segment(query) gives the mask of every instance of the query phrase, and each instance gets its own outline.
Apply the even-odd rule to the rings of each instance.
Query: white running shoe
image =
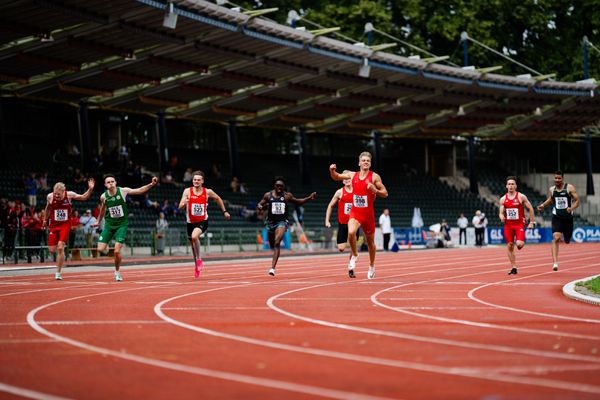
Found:
[[[275,268],[271,268],[268,273],[270,276],[275,276]]]
[[[373,279],[375,276],[375,267],[369,267],[368,273],[367,277],[369,278],[367,279]]]
[[[554,264],[553,265],[553,271],[558,271],[558,264],[556,263]]]
[[[355,268],[358,255],[356,256],[351,256],[351,257],[348,264],[348,268],[349,270],[353,270]]]
[[[62,280],[62,277],[60,272],[56,272],[55,275],[55,280]]]
[[[124,280],[122,278],[122,276],[121,278],[120,272],[115,271],[114,276],[115,274],[115,281],[119,282]]]

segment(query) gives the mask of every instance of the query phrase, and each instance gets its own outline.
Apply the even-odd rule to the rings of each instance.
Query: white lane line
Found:
[[[210,305],[212,306],[190,307],[172,307],[164,308],[164,310],[195,311],[204,311],[225,310],[269,310],[269,308],[265,306],[258,307],[240,306],[216,306]],[[165,323],[164,320],[160,322]]]
[[[398,291],[402,286],[397,286],[392,288],[384,289],[375,293],[370,297],[373,303],[383,308],[422,318],[427,319],[470,326],[527,333],[554,336],[558,336],[571,337],[581,339],[596,340],[600,340],[600,336],[579,334],[538,329],[534,329],[504,325],[453,318],[448,318],[409,311],[406,307],[397,307],[385,304],[380,301],[379,296],[391,290]],[[597,258],[594,256],[590,257],[579,258],[580,260],[592,258]],[[590,266],[576,267],[571,269],[586,268]],[[421,284],[428,283],[427,281],[422,281],[415,284]],[[483,303],[492,309],[495,308]],[[475,274],[466,274],[470,276]],[[411,285],[410,283],[405,285]]]
[[[173,362],[165,361],[108,349],[78,341],[49,331],[41,326],[36,320],[36,314],[42,310],[63,303],[88,297],[105,295],[140,289],[138,288],[105,292],[98,294],[86,295],[65,299],[42,305],[30,311],[27,315],[27,322],[34,330],[43,335],[78,348],[143,364],[190,374],[204,376],[247,384],[300,393],[343,400],[347,399],[356,400],[386,400],[387,398],[360,394],[351,392],[294,383],[287,381],[265,378],[198,367]],[[143,289],[150,289],[156,287],[147,287]],[[222,289],[216,288],[209,291]]]
[[[46,400],[68,400],[68,398],[53,395],[32,390],[10,385],[0,382],[0,391],[22,397],[31,399]]]
[[[600,324],[600,319],[585,318],[581,318],[562,315],[538,312],[515,307],[511,307],[489,302],[480,299],[474,294],[478,291],[489,286],[494,286],[497,282],[493,282],[474,288],[468,292],[468,297],[476,302],[498,309],[502,309],[520,313],[545,317],[553,319],[557,319],[581,322]],[[519,278],[511,278],[515,280],[527,279],[531,277],[536,277],[557,274],[553,271],[546,272]],[[568,271],[600,266],[600,263],[597,263],[579,267],[568,268]],[[585,259],[587,258],[579,258],[579,260]],[[500,283],[507,282],[504,281]]]

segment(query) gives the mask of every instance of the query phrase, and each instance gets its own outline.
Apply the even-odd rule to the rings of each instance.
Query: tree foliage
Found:
[[[454,63],[462,65],[463,55],[460,37],[462,31],[466,31],[470,37],[544,74],[555,73],[558,80],[571,81],[583,79],[582,40],[585,36],[600,49],[600,0],[440,0],[432,1],[410,0],[347,0],[343,2],[330,0],[258,0],[241,2],[244,7],[251,8],[279,7],[279,11],[270,17],[284,24],[288,11],[293,9],[304,15],[305,19],[327,27],[339,26],[346,37],[365,42],[364,25],[370,21],[377,29],[437,55],[449,55]],[[469,63],[478,67],[502,65],[501,74],[522,74],[528,71],[469,41]],[[590,76],[600,80],[600,52],[590,49],[589,54]],[[406,46],[400,45],[392,50],[401,55],[415,54],[414,50]],[[391,42],[390,38],[375,33],[375,43]],[[310,29],[315,28],[305,20],[298,23]]]

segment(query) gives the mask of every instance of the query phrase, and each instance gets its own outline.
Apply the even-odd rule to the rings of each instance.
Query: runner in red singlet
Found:
[[[345,179],[343,182],[344,186],[336,191],[327,207],[325,219],[325,226],[330,229],[331,225],[330,220],[333,207],[337,204],[338,214],[337,248],[340,252],[344,251],[348,243],[348,224],[350,217],[350,211],[352,207],[353,198],[352,183],[352,179]],[[349,173],[351,171],[345,170],[343,174]]]
[[[72,200],[84,201],[88,199],[93,191],[95,183],[95,179],[91,178],[88,181],[88,190],[83,194],[78,194],[72,191],[67,191],[64,183],[58,182],[54,185],[53,192],[47,195],[47,204],[44,212],[43,223],[43,228],[49,227],[48,242],[49,251],[56,254],[57,269],[55,275],[55,280],[62,280],[61,272],[65,261],[65,245],[68,241],[71,224],[71,220]]]
[[[352,253],[348,266],[348,273],[351,278],[355,277],[354,270],[358,256],[356,234],[359,228],[362,228],[365,235],[368,247],[370,261],[370,265],[367,277],[372,280],[375,275],[375,257],[376,251],[374,239],[375,229],[374,202],[376,197],[388,198],[388,192],[383,184],[380,176],[370,170],[372,155],[368,152],[362,152],[359,157],[360,172],[337,173],[335,164],[330,165],[330,175],[332,179],[338,181],[346,179],[352,179],[353,195],[353,204],[349,215],[348,230],[348,241],[350,245]]]
[[[526,221],[524,208],[527,208],[529,215],[529,222],[528,229],[534,228],[534,211],[532,206],[525,195],[516,191],[517,185],[515,176],[508,176],[506,180],[507,193],[500,198],[499,205],[499,217],[504,225],[504,237],[507,244],[507,251],[509,260],[511,263],[511,269],[508,274],[517,274],[516,258],[514,252],[515,242],[518,250],[523,249],[525,242],[525,229]]]
[[[195,171],[193,174],[192,184],[193,186],[184,190],[179,205],[179,209],[186,209],[187,232],[195,262],[195,278],[198,278],[203,266],[203,261],[200,255],[201,244],[200,243],[200,236],[208,230],[208,215],[207,210],[209,198],[215,200],[220,208],[226,220],[230,220],[230,215],[226,208],[222,199],[213,190],[203,187],[205,174],[201,171]]]

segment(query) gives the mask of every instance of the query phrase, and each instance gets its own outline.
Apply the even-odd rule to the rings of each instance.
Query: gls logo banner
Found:
[[[578,228],[573,231],[573,240],[578,243],[589,242],[600,242],[600,227],[585,227],[581,228]]]
[[[499,244],[503,243],[504,239],[503,228],[489,228],[488,231],[488,236],[490,244]]]

